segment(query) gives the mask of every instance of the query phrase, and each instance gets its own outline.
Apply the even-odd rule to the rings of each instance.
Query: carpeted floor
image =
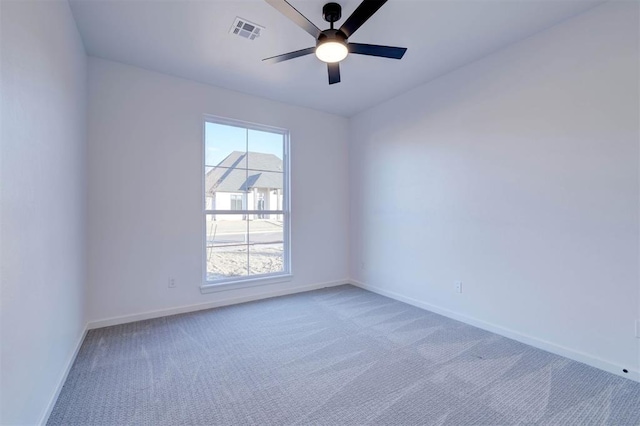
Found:
[[[244,304],[99,329],[89,332],[49,420],[49,425],[196,424],[203,425],[288,424],[502,425],[511,424],[571,425],[640,425],[640,384],[352,286],[343,286]]]

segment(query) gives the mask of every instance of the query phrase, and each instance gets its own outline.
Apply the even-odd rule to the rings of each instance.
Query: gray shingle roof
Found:
[[[234,151],[230,154],[206,174],[205,183],[207,193],[220,192],[241,192],[256,188],[282,189],[283,177],[282,168],[283,164],[281,159],[272,154]]]

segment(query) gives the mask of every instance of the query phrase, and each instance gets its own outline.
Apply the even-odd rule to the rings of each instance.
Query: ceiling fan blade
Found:
[[[315,52],[315,47],[308,48],[283,54],[263,59],[265,61],[272,63],[276,63],[292,59],[310,54]]]
[[[348,38],[354,33],[381,7],[388,1],[386,0],[364,0],[349,17],[343,24],[340,29]]]
[[[321,31],[318,27],[309,20],[290,4],[285,0],[264,0],[269,4],[315,38],[317,39]]]
[[[329,85],[333,84],[341,82],[340,81],[340,72],[339,63],[335,62],[337,63],[328,63],[328,69]]]
[[[366,55],[389,58],[396,59],[401,59],[407,50],[406,48],[387,46],[365,44],[357,43],[348,43],[348,49],[350,53]]]

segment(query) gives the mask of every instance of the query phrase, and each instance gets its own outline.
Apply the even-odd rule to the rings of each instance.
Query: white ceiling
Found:
[[[354,42],[407,47],[408,51],[401,61],[352,54],[341,63],[341,83],[328,86],[326,66],[313,55],[275,64],[262,63],[263,58],[316,45],[314,39],[262,0],[70,0],[72,10],[89,55],[105,58],[213,85],[346,116],[353,115],[463,65],[596,6],[601,0],[390,0],[350,38]],[[236,15],[266,27],[261,37],[252,41],[228,34]],[[289,0],[293,5],[321,29],[329,27],[320,14],[325,1],[309,0]],[[342,23],[359,4],[360,0],[339,0],[343,8]]]

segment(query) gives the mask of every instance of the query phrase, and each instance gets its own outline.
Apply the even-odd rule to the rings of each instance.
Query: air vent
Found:
[[[250,40],[253,40],[260,36],[262,30],[265,28],[243,18],[236,17],[234,22],[229,32],[231,33]]]

